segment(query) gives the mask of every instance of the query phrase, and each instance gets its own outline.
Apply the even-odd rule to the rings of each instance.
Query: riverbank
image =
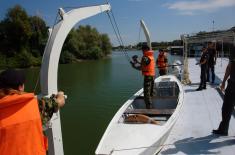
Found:
[[[38,60],[37,61],[34,65],[27,64],[29,65],[21,65],[17,63],[19,63],[18,60],[14,60],[19,58],[12,58],[6,59],[8,58],[2,58],[2,60],[0,56],[0,70],[3,70],[7,68],[14,68],[23,69],[36,68],[41,66],[41,59],[43,58],[39,57],[41,58],[33,58]],[[104,59],[109,59],[111,58],[111,54],[108,55],[98,59],[73,59],[73,61],[68,63],[59,63],[62,64],[74,64],[86,61],[96,61]],[[22,60],[19,62],[24,61],[26,60]],[[28,62],[23,62],[26,63]]]

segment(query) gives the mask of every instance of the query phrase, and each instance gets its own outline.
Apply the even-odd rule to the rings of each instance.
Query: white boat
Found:
[[[162,146],[166,140],[172,128],[180,115],[183,103],[184,93],[182,85],[176,77],[172,75],[168,75],[164,76],[161,76],[155,79],[154,89],[153,104],[153,109],[145,109],[145,104],[143,96],[143,89],[141,89],[128,100],[125,103],[118,111],[113,118],[107,128],[96,150],[96,155],[152,155],[157,153],[161,150]],[[129,119],[134,117],[140,117],[143,119],[134,121]]]

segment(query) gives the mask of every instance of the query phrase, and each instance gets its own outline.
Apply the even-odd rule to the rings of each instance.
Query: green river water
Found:
[[[93,155],[98,144],[107,126],[116,112],[124,103],[131,96],[142,87],[143,79],[140,72],[132,68],[126,59],[123,53],[114,51],[110,58],[101,60],[87,61],[80,62],[76,64],[59,65],[58,80],[58,88],[64,91],[68,98],[65,105],[61,110],[61,117],[63,141],[65,155]],[[27,72],[26,91],[33,91],[36,83],[39,72],[39,68],[31,68],[26,70]],[[180,57],[169,55],[169,65],[176,59],[180,59]],[[137,54],[141,56],[140,50],[135,52],[128,52],[130,56]],[[155,53],[157,57],[157,52],[155,52]]]

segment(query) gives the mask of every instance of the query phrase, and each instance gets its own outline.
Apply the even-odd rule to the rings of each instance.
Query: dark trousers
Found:
[[[146,106],[147,109],[150,109],[152,106],[152,100],[151,98],[153,95],[154,79],[154,77],[152,76],[144,76],[144,99]]]
[[[210,72],[211,70],[212,82],[213,83],[214,83],[215,77],[214,69],[214,65],[210,65],[212,66],[208,66],[207,71],[207,80],[209,83],[210,79]]]
[[[200,81],[200,86],[198,87],[202,88],[206,88],[206,77],[207,67],[205,66],[201,66],[201,70]]]
[[[159,69],[159,74],[160,76],[165,75],[167,74],[167,70],[165,69]]]
[[[224,101],[222,107],[222,120],[219,126],[219,130],[224,132],[228,132],[229,124],[231,117],[232,114],[234,110],[235,102],[235,82],[232,82],[230,79],[227,86],[227,87],[225,91]]]

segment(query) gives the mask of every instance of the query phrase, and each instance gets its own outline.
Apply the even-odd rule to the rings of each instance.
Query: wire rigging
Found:
[[[112,11],[110,11],[110,13],[108,11],[107,13],[111,24],[114,32],[116,36],[117,39],[122,51],[125,55],[125,56],[129,63],[131,60],[126,50],[125,51],[123,40],[120,33],[115,17]],[[111,16],[110,14],[111,13]]]
[[[49,32],[49,36],[48,41],[50,41],[51,35],[53,32],[55,26],[58,20],[58,14],[57,12],[56,17],[52,28],[52,32]],[[33,91],[35,93],[38,86],[38,84],[40,80],[39,81],[40,77],[40,70],[37,76],[37,80]],[[46,47],[47,49],[47,46]],[[45,51],[46,51],[46,50],[45,49]],[[44,57],[44,54],[43,55]],[[43,58],[42,57],[42,59],[43,59]],[[40,66],[40,68],[41,68],[41,67]]]

